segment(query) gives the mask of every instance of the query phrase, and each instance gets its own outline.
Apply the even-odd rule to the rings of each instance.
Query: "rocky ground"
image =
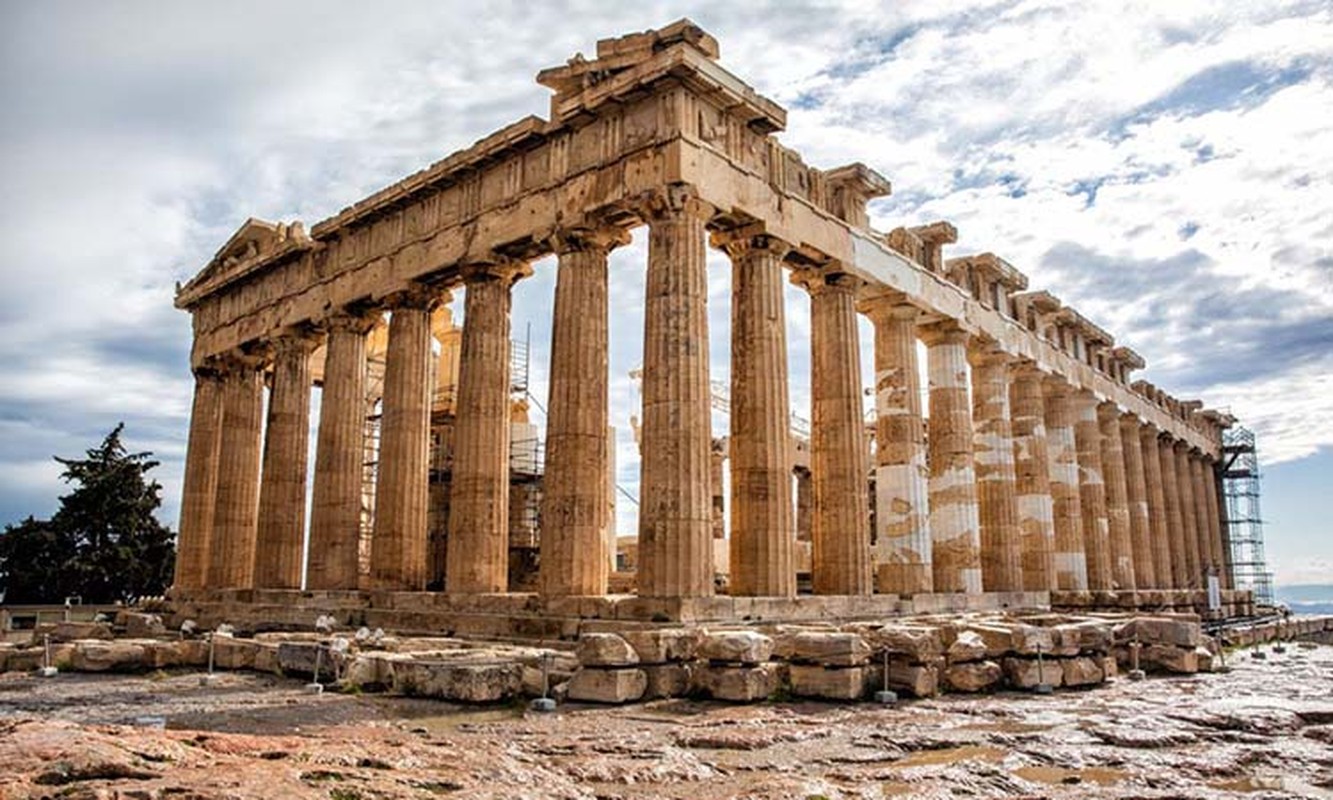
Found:
[[[1042,696],[1012,693],[912,701],[887,709],[868,704],[764,703],[745,707],[674,699],[615,708],[566,705],[555,715],[535,715],[517,707],[470,708],[408,698],[303,693],[303,682],[250,673],[222,674],[212,687],[200,687],[196,672],[126,676],[62,675],[49,681],[14,672],[0,677],[0,798],[401,798],[412,797],[581,798],[662,797],[674,798],[1089,797],[1333,797],[1333,646],[1292,647],[1264,662],[1233,654],[1233,672],[1131,681],[1123,677],[1095,689]]]

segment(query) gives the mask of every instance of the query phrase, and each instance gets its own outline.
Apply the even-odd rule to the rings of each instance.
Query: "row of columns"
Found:
[[[1189,587],[1223,564],[1216,487],[1202,459],[1118,409],[1012,358],[948,321],[926,320],[900,295],[857,301],[860,282],[833,264],[802,266],[791,277],[811,295],[813,588],[819,594],[898,593]],[[314,476],[307,585],[309,589],[356,589],[364,442],[366,334],[380,315],[341,310],[320,323],[321,333],[293,330],[262,353],[231,357],[198,371],[182,510],[178,586],[215,588],[300,587],[312,352],[322,336],[327,352]],[[639,592],[656,598],[712,594],[711,445],[705,226],[712,210],[686,194],[664,193],[644,208],[649,234],[645,300]],[[607,443],[608,252],[628,240],[623,230],[593,228],[556,236],[557,267],[541,549],[540,591],[551,596],[604,594]],[[781,286],[788,246],[755,227],[713,235],[732,260],[732,593],[789,597],[795,593],[786,332]],[[505,262],[464,267],[466,323],[462,334],[446,579],[450,592],[502,592],[507,590],[509,442],[508,408],[511,287],[531,269],[524,263]],[[391,299],[371,569],[375,588],[418,591],[425,587],[432,309],[448,296],[443,287],[418,286]],[[872,555],[857,313],[866,312],[875,326],[876,520]],[[926,342],[930,416],[921,413],[917,339]],[[273,363],[267,437],[262,435],[263,373]]]

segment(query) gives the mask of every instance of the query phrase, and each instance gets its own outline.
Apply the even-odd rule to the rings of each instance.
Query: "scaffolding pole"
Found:
[[[1272,574],[1267,568],[1263,537],[1263,524],[1260,506],[1260,477],[1254,433],[1247,428],[1236,426],[1223,431],[1223,459],[1220,470],[1225,502],[1226,524],[1235,588],[1252,590],[1256,604],[1270,605],[1274,603]]]

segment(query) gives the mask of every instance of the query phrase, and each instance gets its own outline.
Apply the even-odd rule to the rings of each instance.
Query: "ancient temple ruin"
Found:
[[[1224,614],[1246,601],[1232,586],[1216,470],[1229,417],[1132,377],[1145,360],[996,254],[945,255],[958,233],[946,220],[875,231],[866,204],[890,193],[889,181],[861,163],[817,170],[776,140],[787,113],[720,65],[717,41],[687,20],[656,30],[598,42],[594,60],[579,56],[536,77],[553,92],[548,120],[531,115],[310,227],[249,220],[175,299],[193,317],[195,391],[186,465],[174,599],[272,620],[353,608],[373,625],[491,631],[496,624],[559,631],[563,620],[801,618],[991,607],[1176,608]],[[641,225],[648,229],[641,427],[641,506],[631,594],[608,592],[616,557],[608,405],[608,254]],[[514,446],[526,421],[512,394],[510,290],[549,254],[558,257],[544,454],[526,490]],[[704,257],[711,244],[733,263],[727,569],[721,594],[714,556],[714,463]],[[783,280],[808,291],[812,322],[808,456],[797,471],[789,397]],[[858,313],[874,323],[874,376],[860,374]],[[457,329],[442,307],[462,289],[465,324]],[[308,436],[313,385],[322,385],[316,441]],[[922,406],[917,341],[925,342],[928,403]],[[796,495],[808,499],[809,536],[799,536]],[[876,418],[867,426],[861,397],[873,384]],[[511,578],[525,564],[536,570],[518,587]],[[808,571],[810,595],[798,592],[798,573]],[[793,493],[794,469],[810,492]]]

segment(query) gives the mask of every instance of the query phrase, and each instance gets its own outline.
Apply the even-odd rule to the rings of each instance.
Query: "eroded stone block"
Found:
[[[865,689],[865,670],[861,667],[827,667],[818,665],[794,664],[790,668],[791,692],[797,696],[836,700],[856,700],[863,696]]]
[[[747,664],[761,664],[768,661],[773,652],[773,640],[768,636],[751,631],[717,631],[705,633],[698,651],[700,657],[711,661]]]
[[[611,633],[587,633],[580,637],[577,650],[578,661],[585,667],[616,667],[633,665],[639,663],[640,659],[634,648],[622,636]]]
[[[1002,671],[998,663],[989,660],[950,664],[944,671],[945,682],[951,691],[970,692],[976,692],[988,689],[996,685],[1001,679]]]
[[[866,663],[871,654],[871,650],[862,637],[854,633],[838,632],[801,632],[792,637],[792,659],[797,662],[842,667],[858,666]]]
[[[516,696],[522,688],[522,665],[517,662],[506,664],[473,664],[405,659],[393,663],[393,690],[404,694],[473,703],[494,702]]]
[[[778,687],[778,669],[776,664],[762,664],[755,666],[729,666],[710,664],[700,667],[697,680],[700,689],[715,699],[737,702],[751,702],[768,698]]]
[[[648,683],[647,675],[643,669],[635,668],[592,668],[584,667],[575,672],[568,685],[568,697],[572,700],[590,702],[618,704],[636,701],[644,696]]]

